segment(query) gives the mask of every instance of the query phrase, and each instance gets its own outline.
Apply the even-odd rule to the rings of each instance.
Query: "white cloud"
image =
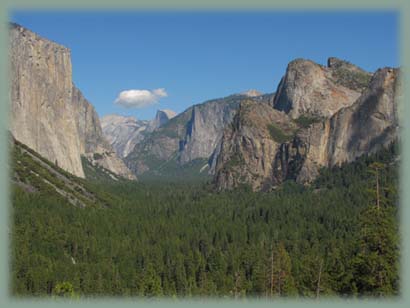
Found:
[[[127,108],[142,108],[156,104],[160,98],[168,96],[164,88],[159,88],[151,91],[149,90],[141,90],[135,89],[127,90],[120,92],[114,103]]]

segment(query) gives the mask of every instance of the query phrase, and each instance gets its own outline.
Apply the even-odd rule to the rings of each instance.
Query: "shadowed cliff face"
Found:
[[[231,122],[239,102],[233,101],[229,103],[216,102],[203,105],[194,106],[192,110],[191,118],[187,126],[186,135],[181,146],[180,162],[183,164],[198,158],[209,158],[212,154],[221,138],[225,125]]]
[[[151,127],[152,125],[152,129],[155,129],[160,127],[164,125],[171,119],[176,116],[176,113],[174,111],[166,109],[162,110],[157,110],[157,112],[155,118],[150,124]]]
[[[157,129],[140,144],[135,149],[127,158],[128,166],[138,174],[150,170],[155,169],[157,165],[170,160],[174,160],[176,164],[182,165],[198,158],[203,158],[208,159],[212,154],[222,135],[223,128],[225,124],[231,121],[234,113],[232,110],[236,107],[237,103],[232,101],[226,102],[213,101],[202,105],[195,105]]]
[[[219,190],[228,189],[244,184],[250,184],[255,191],[279,184],[284,179],[288,177],[288,164],[284,161],[289,161],[294,159],[290,156],[291,144],[285,141],[290,140],[298,127],[290,120],[288,116],[272,108],[270,105],[261,103],[257,104],[250,101],[241,102],[238,112],[235,117],[232,124],[226,127],[221,142],[221,147],[219,155],[217,159],[215,170],[215,180]]]
[[[330,158],[329,165],[339,164],[345,161],[351,161],[364,154],[373,152],[389,144],[398,137],[399,131],[399,122],[397,110],[397,97],[399,73],[398,69],[384,68],[376,71],[370,83],[369,88],[365,90],[360,98],[351,107],[343,109],[332,117],[330,121],[330,139],[328,150]]]
[[[247,183],[255,190],[268,190],[274,188],[285,180],[292,180],[306,184],[315,179],[321,167],[329,167],[352,161],[364,154],[375,152],[382,147],[386,147],[398,138],[399,131],[396,100],[397,96],[398,70],[389,68],[379,69],[363,89],[364,83],[358,83],[356,72],[362,73],[358,68],[348,63],[333,59],[331,65],[336,65],[352,72],[352,76],[344,75],[342,82],[362,91],[355,101],[345,106],[346,102],[343,98],[340,102],[341,106],[337,107],[338,99],[332,102],[332,108],[320,113],[311,112],[312,108],[303,109],[308,105],[296,105],[301,108],[278,111],[269,106],[250,102],[242,103],[235,117],[234,124],[226,128],[222,138],[220,150],[215,169],[214,182],[218,190],[231,189]],[[309,83],[314,83],[310,72],[307,81],[300,74],[293,83],[286,82],[281,85],[300,89],[300,82],[305,86]],[[274,101],[278,102],[283,93],[295,93],[294,89],[285,89],[280,87]],[[315,65],[310,62],[296,65],[310,68]],[[322,70],[319,66],[313,70]],[[329,89],[324,89],[325,93],[329,93]],[[332,81],[331,88],[336,84]],[[326,104],[325,100],[319,104]],[[299,113],[304,109],[306,113]],[[274,104],[275,109],[279,106]],[[306,104],[307,99],[303,98]]]
[[[82,155],[89,156],[94,153],[112,153],[112,149],[103,137],[99,120],[93,106],[85,99],[81,93],[72,83],[72,72],[70,51],[66,48],[43,38],[28,30],[16,24],[11,24],[9,28],[11,88],[10,92],[11,102],[11,132],[15,139],[25,144],[49,160],[56,163],[65,170],[80,177],[84,177],[81,159]],[[101,165],[105,166],[113,172],[128,178],[134,178],[122,161],[113,155],[107,160],[101,160]]]
[[[72,95],[72,103],[74,108],[74,112],[78,117],[76,121],[81,147],[81,153],[92,153],[97,151],[99,147],[104,147],[108,148],[109,146],[107,142],[103,136],[99,118],[94,108],[85,98],[82,94],[80,90],[73,86]]]
[[[79,90],[73,87],[73,104],[76,110],[77,119],[76,123],[81,145],[81,154],[86,157],[91,164],[100,166],[118,175],[127,179],[134,180],[136,178],[130,171],[122,160],[116,154],[113,148],[103,135],[100,119],[93,106],[87,101]]]

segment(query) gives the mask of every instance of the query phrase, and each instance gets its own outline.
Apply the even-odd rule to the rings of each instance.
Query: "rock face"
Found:
[[[283,111],[295,119],[302,115],[306,115],[320,117],[329,117],[342,108],[349,106],[355,102],[370,79],[371,75],[357,67],[346,62],[335,58],[329,58],[329,67],[325,67],[308,60],[301,59],[297,59],[289,63],[285,76],[281,80],[277,90],[277,94],[274,99],[273,105],[275,109]]]
[[[72,103],[72,83],[71,76],[72,70],[69,49],[47,40],[41,38],[32,32],[14,24],[10,28],[10,57],[11,65],[10,70],[11,74],[11,131],[14,137],[51,161],[57,162],[60,167],[80,177],[84,177],[81,161],[81,145],[77,130],[75,112]]]
[[[340,83],[349,84],[361,93],[353,103],[348,103],[343,95],[340,100],[341,107],[337,107],[335,97],[330,108],[321,113],[312,112],[311,105],[296,104],[294,108],[282,109],[283,105],[274,104],[281,112],[269,106],[250,102],[242,103],[232,125],[225,128],[215,169],[214,183],[219,190],[230,189],[249,183],[253,190],[270,190],[285,180],[294,180],[300,183],[309,183],[317,176],[321,167],[330,167],[353,161],[361,155],[374,152],[398,139],[399,135],[399,122],[397,112],[397,101],[398,70],[389,68],[379,69],[367,84],[367,87],[361,88],[357,82],[356,70],[362,71],[349,63],[332,58],[329,61],[331,69],[342,68],[351,71],[352,77],[345,73],[341,81],[334,78],[328,85],[333,88],[340,87]],[[284,93],[297,93],[292,89],[283,88],[286,86],[301,89],[299,83],[306,85],[315,81],[301,80],[299,75],[296,83],[283,82],[273,102],[280,101],[278,96],[283,98]],[[314,104],[309,95],[312,91],[306,88],[307,97],[299,97],[305,103]],[[316,65],[307,62],[309,68]],[[310,73],[304,76],[310,80]],[[326,88],[324,93],[331,93]],[[319,103],[325,106],[326,101]]]
[[[351,161],[366,153],[371,153],[379,149],[388,145],[398,138],[399,132],[399,122],[397,110],[397,105],[399,72],[398,69],[388,68],[384,68],[378,70],[374,75],[369,86],[355,104],[350,107],[342,109],[330,119],[330,138],[328,148],[329,157],[328,162],[330,166],[339,164],[345,161]]]
[[[50,161],[54,162],[67,171],[80,177],[84,177],[81,159],[82,155],[88,156],[93,153],[113,153],[112,149],[103,137],[98,117],[93,107],[72,83],[72,71],[70,50],[62,46],[43,38],[28,30],[16,24],[11,24],[9,34],[10,47],[11,103],[11,132],[15,139],[28,146]],[[102,165],[110,167],[112,172],[128,178],[134,178],[121,160],[111,155],[108,161],[102,161]]]
[[[156,116],[151,125],[153,128],[154,129],[158,128],[162,126],[168,122],[171,119],[176,116],[176,113],[174,111],[166,109],[162,110],[158,110],[156,114]]]
[[[127,164],[131,170],[138,174],[153,170],[167,162],[172,162],[177,166],[182,166],[197,161],[208,161],[208,172],[213,172],[215,164],[219,151],[219,146],[225,126],[232,122],[232,121],[240,102],[246,99],[250,99],[256,102],[267,102],[271,99],[271,95],[266,95],[254,97],[249,97],[245,95],[232,95],[224,98],[208,101],[201,104],[192,106],[185,111],[171,119],[167,123],[155,130],[134,149],[126,159]]]
[[[166,124],[171,119],[177,115],[173,110],[158,110],[154,119],[149,121],[145,120],[138,120],[133,117],[129,116],[128,117],[116,115],[108,115],[101,118],[101,122],[103,133],[105,137],[114,149],[118,156],[124,158],[134,150],[135,146],[145,139],[151,132]]]
[[[128,117],[117,115],[108,115],[101,118],[101,124],[104,136],[114,149],[117,154],[121,157],[125,157],[133,150],[135,146],[143,140],[149,130],[149,121],[138,120],[133,117]]]
[[[183,164],[199,158],[208,158],[211,156],[221,139],[224,127],[231,122],[238,106],[238,102],[233,101],[229,102],[214,101],[206,104],[197,105],[192,108],[191,117],[190,121],[188,123],[185,136],[183,141],[180,145],[180,162]]]
[[[77,128],[80,140],[81,148],[81,154],[87,158],[92,164],[100,166],[124,178],[132,180],[137,179],[126,166],[122,159],[118,157],[110,143],[104,137],[101,124],[97,113],[92,105],[88,102],[77,88],[73,87],[73,91],[72,102],[76,112],[77,118]]]
[[[232,124],[227,126],[224,132],[221,142],[221,147],[215,168],[215,180],[219,189],[222,190],[240,186],[242,184],[250,184],[254,190],[259,190],[267,188],[280,183],[283,179],[287,177],[287,165],[283,164],[281,160],[288,154],[284,153],[290,145],[282,143],[282,138],[286,139],[293,134],[297,127],[286,115],[272,108],[270,105],[261,103],[257,104],[251,101],[243,101],[241,104]]]
[[[77,130],[79,135],[80,143],[81,147],[80,148],[81,153],[91,153],[98,152],[99,147],[107,147],[108,143],[103,136],[100,123],[99,118],[93,106],[87,101],[83,95],[80,90],[73,86],[72,93],[72,105],[74,109],[74,114],[78,117],[76,118]]]
[[[262,95],[253,90],[192,106],[179,115],[167,110],[160,110],[153,121],[139,121],[133,118],[112,115],[104,117],[101,124],[94,108],[72,83],[70,50],[43,38],[13,23],[10,27],[11,117],[11,132],[14,138],[64,169],[80,177],[85,177],[80,157],[85,156],[91,164],[101,166],[120,176],[130,179],[136,179],[127,166],[137,175],[149,172],[160,174],[165,169],[173,171],[187,166],[198,173],[205,171],[214,176],[214,182],[219,190],[235,188],[243,184],[249,184],[253,190],[270,190],[286,180],[294,180],[300,183],[309,183],[318,175],[320,167],[329,167],[354,160],[362,155],[373,152],[395,141],[399,135],[399,124],[397,106],[399,70],[390,68],[379,69],[373,74],[368,73],[348,62],[330,57],[326,67],[307,60],[298,59],[290,63],[275,95],[269,94]],[[125,158],[127,165],[119,157]]]

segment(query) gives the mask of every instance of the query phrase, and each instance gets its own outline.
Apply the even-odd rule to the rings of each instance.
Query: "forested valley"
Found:
[[[396,144],[371,156],[365,156],[352,163],[330,169],[323,169],[314,184],[305,187],[290,181],[271,192],[253,192],[246,186],[234,190],[216,193],[211,183],[199,183],[110,181],[106,179],[78,180],[96,197],[91,205],[84,199],[85,206],[75,206],[54,189],[46,189],[39,184],[38,175],[47,174],[22,151],[13,151],[15,173],[28,179],[31,189],[24,185],[12,184],[11,276],[14,296],[129,296],[186,298],[191,297],[267,298],[290,297],[320,298],[330,296],[347,297],[394,296],[399,294],[399,263],[398,150]],[[37,168],[36,175],[23,173]]]

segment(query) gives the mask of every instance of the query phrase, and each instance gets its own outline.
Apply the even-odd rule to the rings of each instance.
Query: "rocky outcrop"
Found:
[[[199,158],[209,158],[215,150],[222,137],[224,127],[231,122],[239,105],[238,101],[223,102],[221,101],[215,101],[200,105],[197,105],[192,108],[191,118],[188,123],[185,138],[181,144],[180,153],[180,162],[183,164]]]
[[[127,179],[132,180],[137,180],[136,176],[131,172],[125,164],[123,160],[121,160],[111,148],[107,148],[102,146],[97,148],[95,152],[91,153],[86,153],[82,155],[88,160],[91,165],[104,168],[111,172],[117,176]],[[116,176],[115,179],[119,179]]]
[[[333,57],[329,57],[327,63],[328,69],[330,72],[332,78],[336,84],[339,84],[344,86],[355,91],[361,92],[368,87],[369,82],[372,76],[372,74],[363,70],[357,66],[352,64],[349,62]]]
[[[73,87],[72,96],[72,101],[77,117],[77,128],[80,140],[81,148],[81,154],[84,156],[94,165],[100,166],[121,177],[132,180],[137,179],[126,166],[122,159],[118,157],[110,143],[104,137],[99,117],[95,109],[85,98],[77,88]]]
[[[368,87],[353,105],[342,109],[329,118],[313,125],[306,130],[299,133],[299,138],[307,145],[308,149],[304,164],[297,177],[298,182],[305,183],[311,182],[317,175],[319,167],[330,167],[352,161],[365,154],[371,154],[383,147],[386,147],[399,138],[399,122],[397,110],[398,85],[399,75],[398,69],[384,68],[376,71],[370,82]]]
[[[302,115],[306,115],[318,117],[329,117],[342,108],[352,105],[358,98],[372,75],[344,61],[334,58],[330,58],[328,62],[329,66],[327,67],[322,66],[309,60],[297,59],[289,63],[285,75],[280,82],[273,103],[274,108],[289,114],[291,118],[295,119]]]
[[[260,190],[279,184],[288,175],[287,164],[282,163],[283,159],[290,160],[289,153],[289,143],[283,143],[286,139],[290,139],[298,127],[284,114],[272,108],[270,105],[261,103],[257,104],[251,101],[244,101],[241,104],[232,124],[226,127],[221,142],[220,154],[218,155],[215,170],[215,181],[219,190],[229,189],[240,186],[242,184],[250,184],[254,190]]]
[[[292,180],[306,184],[315,179],[321,167],[330,167],[353,161],[362,155],[372,153],[394,142],[399,137],[399,123],[397,111],[397,103],[398,69],[385,68],[377,71],[355,102],[347,106],[333,109],[335,114],[326,113],[318,114],[307,111],[292,120],[292,112],[279,112],[269,106],[248,102],[241,105],[232,126],[226,128],[221,142],[220,151],[215,168],[214,182],[219,190],[231,189],[247,183],[254,190],[269,190],[286,180]],[[329,67],[336,65],[352,71],[353,77],[346,76],[345,80],[354,80],[356,67],[348,63],[332,59]],[[288,93],[295,92],[291,88]],[[353,85],[359,90],[358,84]],[[299,88],[298,83],[293,86]],[[347,101],[342,100],[342,105]]]
[[[371,153],[385,147],[399,137],[399,122],[397,110],[397,105],[399,73],[398,69],[388,68],[384,68],[378,70],[374,75],[369,86],[355,104],[348,108],[344,108],[330,119],[330,133],[327,151],[329,156],[328,161],[329,166],[338,165],[346,161],[349,162],[364,154]]]
[[[79,135],[81,150],[80,148],[81,153],[92,153],[97,152],[100,147],[107,147],[108,143],[103,136],[100,123],[99,118],[93,106],[87,101],[83,95],[80,90],[73,86],[72,91],[72,103],[76,117],[77,130]]]
[[[162,110],[158,110],[155,118],[152,122],[151,126],[155,129],[160,127],[167,123],[169,120],[176,116],[176,114],[174,111],[166,109]]]
[[[110,153],[114,154],[112,149],[103,137],[99,120],[93,106],[86,100],[78,89],[72,84],[72,71],[70,50],[62,46],[43,38],[32,32],[16,24],[10,24],[10,62],[11,88],[10,93],[11,103],[11,132],[15,139],[28,146],[41,155],[65,170],[80,177],[85,177],[81,160],[82,155],[87,156],[94,153]],[[101,164],[109,167],[111,171],[127,178],[135,178],[121,160],[111,155],[109,160]]]
[[[132,170],[138,174],[153,170],[167,162],[171,162],[178,166],[183,166],[197,160],[208,160],[208,171],[213,173],[219,151],[219,145],[225,127],[230,124],[241,101],[249,99],[258,103],[268,103],[271,99],[272,95],[265,95],[250,97],[247,95],[236,94],[224,98],[212,100],[191,107],[173,118],[159,128],[155,130],[140,143],[126,158],[127,165]]]

